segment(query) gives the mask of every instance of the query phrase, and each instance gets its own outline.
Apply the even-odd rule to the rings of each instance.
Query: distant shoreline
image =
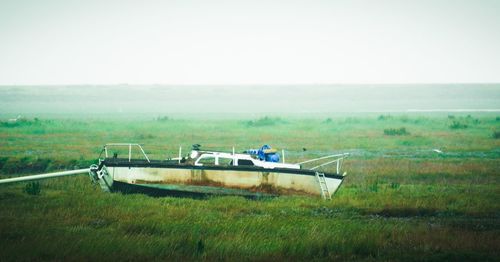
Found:
[[[408,109],[405,111],[410,112],[500,112],[500,109]]]
[[[126,85],[104,86],[58,86],[48,87],[32,86],[1,88],[0,103],[1,115],[51,114],[96,116],[102,114],[119,116],[144,115],[231,115],[251,115],[261,116],[266,114],[279,115],[323,115],[341,113],[423,113],[500,113],[500,84],[441,84],[433,85],[403,84],[401,85],[302,85],[278,86],[274,85],[264,86],[196,86]]]

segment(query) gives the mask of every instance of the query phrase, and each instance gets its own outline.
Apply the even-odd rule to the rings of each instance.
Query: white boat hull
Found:
[[[178,167],[151,167],[117,166],[103,166],[106,184],[112,189],[114,181],[134,185],[183,185],[206,186],[213,186],[234,189],[242,189],[250,192],[276,194],[299,194],[316,195],[321,196],[321,189],[318,179],[315,175],[307,174],[302,174],[299,172],[288,172],[268,170],[228,170]],[[334,194],[341,184],[343,179],[341,176],[327,177],[326,175],[325,180],[330,196]]]

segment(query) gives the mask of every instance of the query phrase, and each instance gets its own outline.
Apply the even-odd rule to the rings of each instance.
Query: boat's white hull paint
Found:
[[[316,176],[310,175],[294,174],[274,172],[249,171],[233,170],[210,170],[178,168],[137,167],[106,167],[107,174],[111,179],[106,180],[117,181],[132,184],[140,184],[144,183],[157,184],[176,184],[199,185],[215,185],[224,187],[254,190],[270,187],[278,192],[286,194],[287,192],[294,193],[300,192],[315,195],[321,195],[321,190]],[[342,182],[342,179],[326,177],[326,181],[330,195],[333,195]]]

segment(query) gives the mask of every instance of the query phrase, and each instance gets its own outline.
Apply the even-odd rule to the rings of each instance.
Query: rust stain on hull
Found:
[[[248,187],[228,186],[223,184],[223,183],[211,181],[207,180],[208,181],[196,181],[192,180],[188,182],[170,181],[161,181],[160,183],[156,182],[149,181],[143,180],[135,180],[133,184],[168,184],[181,185],[202,186],[206,186],[226,188],[233,189],[245,190],[254,193],[263,193],[273,195],[312,195],[309,193],[304,191],[275,187],[269,184],[265,184],[258,186]]]

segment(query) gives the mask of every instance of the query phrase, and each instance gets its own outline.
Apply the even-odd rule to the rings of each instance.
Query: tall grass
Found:
[[[493,261],[498,259],[500,242],[499,225],[500,203],[498,199],[500,178],[498,174],[500,141],[491,138],[491,130],[498,126],[497,119],[488,116],[478,117],[479,122],[461,130],[450,130],[448,117],[434,118],[409,115],[402,116],[331,118],[329,122],[319,119],[282,119],[280,124],[249,126],[246,120],[191,121],[171,119],[135,121],[39,120],[39,124],[30,126],[0,127],[0,176],[51,171],[91,165],[106,142],[141,142],[151,158],[162,159],[177,154],[178,147],[188,148],[195,143],[230,151],[233,145],[241,150],[269,143],[274,147],[287,149],[287,161],[294,162],[332,152],[349,151],[353,155],[344,162],[348,175],[331,202],[305,196],[286,196],[256,201],[237,197],[215,197],[204,200],[166,197],[162,198],[101,192],[85,175],[41,181],[37,195],[27,193],[25,183],[0,187],[0,254],[4,260],[288,260],[346,260],[363,261],[462,260]],[[381,130],[402,125],[411,130],[411,135],[388,137]],[[444,153],[433,152],[439,147]],[[468,117],[455,116],[455,120]]]

